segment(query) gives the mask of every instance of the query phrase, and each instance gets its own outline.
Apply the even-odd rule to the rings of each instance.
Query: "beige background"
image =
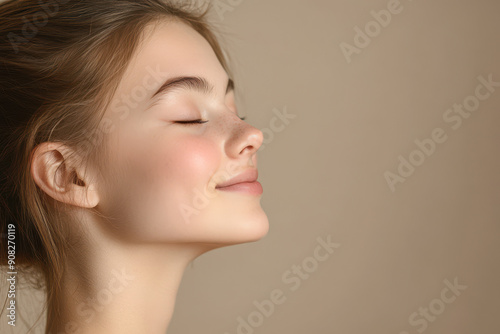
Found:
[[[269,216],[270,232],[259,242],[218,249],[199,257],[186,272],[177,297],[177,305],[168,334],[303,333],[446,334],[499,333],[500,291],[499,245],[500,237],[500,162],[498,148],[500,137],[500,86],[455,130],[443,118],[445,111],[473,94],[481,76],[500,82],[500,2],[492,0],[401,0],[401,11],[348,63],[340,48],[340,42],[354,44],[355,26],[362,28],[373,19],[369,12],[387,9],[387,0],[353,1],[342,0],[275,1],[219,0],[233,9],[222,14],[213,13],[213,21],[223,31],[234,62],[242,112],[250,123],[266,131],[266,143],[259,155],[259,178],[264,188],[262,204]],[[385,171],[397,172],[399,154],[407,159],[417,147],[414,141],[428,139],[435,128],[442,128],[447,137],[403,183],[397,183],[392,192],[384,176]],[[311,268],[308,276],[296,291],[282,278],[293,265],[311,265],[318,237],[325,238],[341,245],[324,261]],[[272,290],[280,290],[287,299],[248,331],[238,331],[238,318],[259,320],[255,303],[270,298]],[[450,303],[442,302],[441,291],[456,278],[465,289]],[[275,128],[276,110],[295,115],[283,128]],[[431,321],[418,314],[419,310],[430,307]],[[415,312],[418,325],[409,323],[409,316]],[[445,299],[454,295],[447,291]]]
[[[500,2],[492,0],[401,1],[401,11],[349,64],[338,46],[342,42],[354,44],[354,25],[362,28],[373,19],[369,12],[386,9],[389,1],[325,1],[252,1],[246,0],[223,15],[223,21],[215,12],[214,21],[223,26],[234,57],[247,120],[261,129],[270,128],[274,108],[296,115],[281,132],[275,132],[259,155],[259,177],[264,188],[262,204],[269,216],[271,230],[262,241],[214,251],[198,258],[183,280],[169,334],[200,333],[237,334],[238,316],[246,319],[258,309],[252,302],[270,298],[271,290],[280,289],[288,299],[252,330],[258,334],[350,333],[399,334],[404,331],[413,334],[424,327],[409,324],[409,316],[432,303],[432,310],[439,313],[439,302],[445,279],[467,286],[422,332],[428,334],[499,333],[500,295],[500,163],[498,147],[500,140],[500,86],[456,131],[442,118],[445,111],[475,92],[479,77],[493,73],[493,80],[500,82]],[[407,158],[417,147],[413,140],[430,138],[432,130],[439,127],[448,136],[410,177],[391,191],[384,177],[386,171],[397,172],[399,154]],[[328,236],[342,245],[294,291],[282,279],[283,273],[313,255],[316,238]]]

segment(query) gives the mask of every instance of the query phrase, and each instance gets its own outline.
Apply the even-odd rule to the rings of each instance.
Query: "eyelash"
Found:
[[[190,121],[177,121],[174,123],[185,124],[200,124],[208,122],[209,121],[203,121],[200,119],[196,120]]]
[[[187,121],[177,121],[174,123],[185,124],[202,124],[208,122],[208,120],[202,121],[204,120],[198,119],[197,120]],[[242,120],[245,120],[246,118],[246,116],[242,117],[238,117]]]

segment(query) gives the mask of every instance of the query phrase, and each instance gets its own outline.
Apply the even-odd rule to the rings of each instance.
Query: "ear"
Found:
[[[84,166],[75,159],[76,152],[63,144],[52,142],[45,142],[40,144],[33,150],[32,155],[31,173],[35,182],[43,191],[56,200],[62,202],[80,207],[89,208],[95,207],[99,202],[99,196],[97,190],[97,185],[89,179],[84,179]]]

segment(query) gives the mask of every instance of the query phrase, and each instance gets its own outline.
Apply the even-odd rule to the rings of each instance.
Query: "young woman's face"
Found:
[[[268,233],[268,219],[260,204],[262,189],[257,185],[230,190],[215,187],[240,174],[257,171],[257,152],[263,141],[263,132],[240,119],[235,104],[235,98],[226,73],[210,45],[200,34],[184,23],[173,21],[159,25],[139,48],[116,92],[105,117],[111,120],[107,128],[111,158],[105,174],[109,183],[103,190],[99,206],[102,212],[116,218],[112,231],[133,240],[144,242],[189,242],[223,244],[256,241]],[[186,79],[183,84],[164,86],[165,82],[182,77],[195,77],[200,79]],[[214,88],[210,92],[196,88],[201,78]],[[202,119],[204,123],[180,123]]]

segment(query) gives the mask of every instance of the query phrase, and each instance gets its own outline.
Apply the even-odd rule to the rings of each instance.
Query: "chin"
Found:
[[[255,216],[250,219],[243,220],[237,223],[238,229],[233,236],[233,241],[235,244],[239,243],[254,242],[259,240],[266,236],[269,230],[269,224],[267,215],[262,210],[260,214],[255,214]]]
[[[220,221],[216,224],[212,225],[211,231],[205,231],[202,237],[204,242],[216,245],[218,247],[233,245],[257,241],[266,236],[269,230],[269,222],[266,213],[260,208],[255,210],[250,214],[237,216],[227,217],[224,221]]]

